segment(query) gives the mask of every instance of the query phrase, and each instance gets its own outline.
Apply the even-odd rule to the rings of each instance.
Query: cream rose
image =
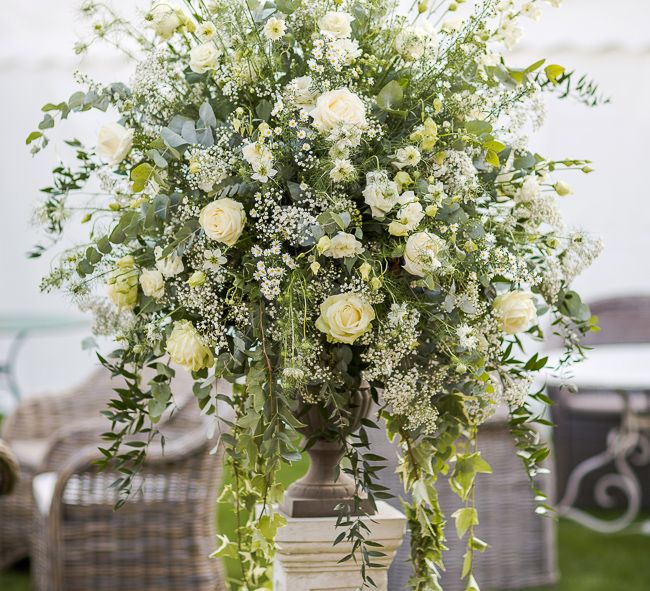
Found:
[[[418,232],[410,236],[407,241],[404,254],[404,263],[403,268],[409,273],[416,276],[423,277],[430,273],[441,266],[439,256],[446,243],[440,238],[428,232]]]
[[[397,185],[394,181],[390,181],[386,173],[382,171],[374,171],[367,174],[366,179],[366,187],[362,193],[366,204],[370,205],[372,217],[382,218],[395,207],[399,198],[399,194]]]
[[[184,265],[181,257],[171,254],[166,257],[162,257],[163,249],[159,246],[155,248],[154,253],[156,257],[156,267],[162,274],[166,278],[174,277],[184,271]]]
[[[167,3],[162,2],[155,5],[151,10],[147,16],[147,20],[151,21],[151,26],[155,33],[165,40],[169,39],[174,33],[183,24],[178,11]]]
[[[325,34],[326,33],[338,38],[345,38],[350,37],[352,32],[351,23],[355,18],[347,12],[341,12],[329,11],[318,20],[318,25],[321,33]]]
[[[297,106],[306,107],[311,107],[316,99],[317,94],[313,89],[313,79],[309,76],[303,76],[294,79],[289,83],[287,88],[293,100]]]
[[[359,128],[365,128],[367,124],[365,105],[359,97],[346,88],[341,88],[324,93],[319,96],[311,115],[313,119],[313,125],[320,131],[325,133],[343,126],[351,126]]]
[[[189,66],[192,71],[198,74],[202,74],[212,69],[215,69],[217,65],[219,56],[220,55],[214,43],[209,42],[193,48],[190,52],[190,59]]]
[[[128,129],[117,123],[110,123],[101,127],[98,134],[96,153],[110,165],[115,165],[120,163],[128,154],[132,148],[133,142],[134,130]]]
[[[223,198],[212,202],[205,206],[201,212],[199,218],[199,223],[209,238],[218,242],[231,246],[235,244],[241,235],[246,222],[246,214],[242,204],[230,198]]]
[[[163,297],[165,293],[165,284],[163,276],[161,272],[157,270],[144,270],[141,274],[139,280],[144,295],[155,299],[159,299]]]
[[[108,297],[119,309],[132,309],[136,306],[138,297],[138,273],[133,256],[125,256],[117,261],[116,267],[110,275],[107,282],[108,286]]]
[[[564,181],[557,181],[554,186],[556,193],[560,196],[567,196],[573,194],[573,191],[570,185]]]
[[[371,305],[360,295],[353,293],[345,293],[328,297],[320,306],[321,313],[316,322],[316,327],[322,332],[326,334],[329,341],[343,343],[352,344],[361,336],[372,329],[372,322],[375,318],[375,312]]]
[[[493,308],[503,331],[509,334],[515,334],[526,331],[534,325],[537,321],[537,311],[533,300],[533,296],[530,292],[518,291],[511,291],[500,295],[493,301]]]
[[[411,202],[401,208],[398,214],[398,219],[390,223],[389,228],[389,233],[396,236],[405,236],[417,227],[425,215],[421,204],[417,202]]]
[[[363,252],[364,248],[360,242],[351,234],[343,232],[338,232],[331,240],[324,252],[325,256],[333,258],[342,258],[355,256]]]
[[[529,175],[524,178],[522,185],[515,194],[515,200],[518,202],[530,202],[535,200],[540,194],[541,189],[537,175]]]
[[[197,371],[212,366],[214,362],[214,357],[212,351],[204,343],[199,334],[191,322],[187,320],[182,320],[174,323],[173,330],[167,340],[166,349],[169,354],[172,361],[180,365],[189,371]]]

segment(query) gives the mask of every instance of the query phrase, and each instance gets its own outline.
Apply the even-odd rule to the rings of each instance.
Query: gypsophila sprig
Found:
[[[593,329],[592,315],[569,284],[600,254],[601,242],[564,224],[557,202],[573,193],[561,174],[565,169],[592,172],[588,160],[549,160],[528,148],[529,136],[543,123],[545,92],[552,91],[598,103],[596,86],[540,59],[528,68],[510,68],[503,54],[522,38],[520,18],[540,19],[541,0],[478,0],[473,14],[458,19],[455,3],[419,2],[414,15],[400,15],[394,0],[185,0],[183,4],[155,1],[141,22],[130,23],[103,3],[84,2],[81,13],[94,20],[94,36],[76,45],[84,53],[100,40],[120,48],[134,59],[129,83],[103,84],[77,73],[81,89],[64,102],[45,105],[43,121],[27,140],[35,153],[48,144],[47,130],[73,113],[96,109],[107,114],[94,147],[71,139],[75,164],[58,166],[33,216],[54,243],[72,225],[83,223],[89,239],[61,254],[41,288],[67,290],[95,319],[95,334],[113,336],[121,345],[108,366],[129,383],[107,412],[116,425],[106,457],[118,457],[126,475],[118,486],[123,503],[145,451],[120,453],[123,438],[141,429],[155,437],[155,424],[172,400],[168,385],[175,370],[192,372],[198,404],[217,424],[221,400],[235,413],[223,441],[234,481],[221,495],[238,513],[236,538],[221,536],[216,554],[238,557],[242,574],[234,589],[268,589],[275,533],[285,520],[274,508],[285,490],[276,477],[282,464],[299,459],[297,414],[305,404],[325,409],[347,458],[342,470],[354,478],[358,495],[375,503],[378,470],[368,458],[365,430],[346,441],[349,397],[367,380],[377,400],[378,415],[400,444],[399,472],[411,499],[405,505],[411,531],[412,589],[437,591],[445,544],[443,515],[437,501],[436,478],[444,472],[465,506],[453,516],[469,547],[464,573],[467,589],[478,589],[472,570],[471,552],[486,547],[475,535],[474,479],[488,469],[476,440],[477,428],[502,404],[509,409],[517,442],[531,476],[545,453],[528,427],[535,418],[530,401],[532,382],[546,361],[524,353],[523,337],[542,339],[543,315],[567,344],[563,363],[581,356],[580,336]],[[341,516],[338,522],[363,575],[364,586],[372,587],[372,545],[359,518]],[[219,379],[235,384],[231,397],[214,390]],[[146,385],[138,379],[146,365],[158,375]]]

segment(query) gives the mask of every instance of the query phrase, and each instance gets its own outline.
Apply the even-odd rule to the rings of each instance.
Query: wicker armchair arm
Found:
[[[19,466],[16,458],[7,444],[0,440],[0,495],[8,495],[14,490],[19,478]]]
[[[48,422],[48,411],[46,402],[49,397],[41,397],[24,400],[20,403],[13,413],[8,416],[4,422],[2,432],[3,436],[6,440],[17,439],[33,439],[42,438],[45,424]],[[52,428],[56,429],[59,425],[57,421],[57,414],[54,408],[52,408],[52,414],[49,418],[49,423],[52,427],[49,432],[51,433]]]
[[[214,444],[206,438],[205,429],[197,428],[196,430],[168,443],[163,447],[158,443],[152,444],[147,453],[145,463],[141,470],[142,476],[146,478],[158,475],[167,475],[171,473],[181,474],[189,470],[190,458],[204,451],[206,447]],[[106,472],[98,470],[94,463],[99,457],[96,444],[79,449],[60,465],[57,471],[57,480],[50,509],[52,514],[56,520],[56,512],[60,510],[67,484],[75,477],[83,475],[84,481],[89,488],[93,489],[92,480],[106,480],[106,474],[113,475],[110,471]]]
[[[88,447],[95,447],[96,459],[100,456],[97,449],[102,443],[101,434],[110,430],[110,422],[104,418],[98,417],[79,423],[79,422],[59,428],[49,439],[50,444],[47,452],[40,467],[39,472],[57,471],[73,456],[81,449]]]
[[[85,420],[98,418],[100,410],[104,408],[107,398],[105,392],[99,394],[84,392],[78,395],[74,391],[61,395],[34,397],[23,401],[19,404],[14,413],[9,416],[4,426],[3,437],[8,440],[15,439],[46,439],[54,432],[69,425],[73,422],[79,423]],[[80,399],[82,395],[84,399],[80,405]]]

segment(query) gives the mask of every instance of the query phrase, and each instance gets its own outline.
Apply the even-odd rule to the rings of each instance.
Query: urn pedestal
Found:
[[[359,511],[355,509],[353,500],[355,489],[355,484],[352,478],[343,472],[340,467],[344,452],[341,442],[328,436],[328,423],[326,414],[320,407],[312,406],[307,408],[300,418],[306,426],[301,430],[307,441],[316,438],[315,442],[306,449],[310,459],[310,466],[307,474],[288,488],[280,508],[285,515],[296,518],[331,517],[339,515],[338,505],[347,505],[351,514],[371,515],[374,511],[370,504],[363,501]],[[363,386],[350,396],[349,408],[350,414],[349,424],[346,430],[348,434],[354,433],[360,428],[362,419],[368,416],[373,403],[369,387]]]
[[[276,539],[276,553],[274,565],[274,591],[356,591],[362,587],[362,579],[359,564],[351,560],[342,563],[338,562],[350,552],[351,544],[344,542],[334,546],[333,541],[341,530],[336,527],[336,517],[293,518],[289,517],[287,524],[279,530]],[[383,548],[376,548],[387,555],[383,557],[373,558],[373,562],[382,566],[370,570],[370,575],[377,585],[376,591],[388,591],[387,582],[388,569],[403,539],[406,529],[406,518],[401,512],[384,502],[378,502],[375,516],[362,518],[370,530],[367,534],[368,539],[381,543]]]
[[[386,555],[372,560],[377,565],[369,574],[377,586],[377,591],[387,591],[387,573],[406,532],[406,517],[385,502],[378,502],[376,509],[368,502],[363,500],[356,507],[354,500],[355,485],[353,480],[339,468],[345,451],[340,439],[331,436],[326,412],[316,406],[306,407],[300,418],[306,426],[302,431],[310,445],[306,449],[311,461],[308,473],[301,479],[290,486],[279,509],[287,517],[288,523],[278,531],[276,538],[277,549],[274,565],[274,591],[356,591],[362,587],[363,581],[359,561],[339,561],[351,551],[351,543],[344,542],[334,545],[334,540],[343,530],[336,526],[340,505],[347,506],[347,514],[358,515],[368,528],[367,539],[380,543],[382,547],[378,549]],[[368,416],[373,403],[369,387],[363,386],[350,397],[348,435],[358,430],[364,417]]]

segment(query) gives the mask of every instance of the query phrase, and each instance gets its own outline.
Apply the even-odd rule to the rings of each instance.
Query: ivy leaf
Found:
[[[469,528],[479,524],[477,510],[473,507],[462,507],[452,514],[452,516],[455,520],[456,529],[459,539],[462,539],[469,529]]]
[[[217,548],[210,556],[211,558],[220,557],[224,557],[228,558],[237,559],[238,557],[238,551],[236,542],[231,542],[227,536],[219,534],[215,535],[220,543],[220,544]]]
[[[479,585],[473,575],[470,575],[466,586],[464,591],[480,591]]]
[[[449,481],[451,488],[461,499],[466,500],[473,485],[475,478],[478,473],[491,473],[491,468],[487,462],[481,457],[479,451],[465,456],[458,456],[452,477]]]
[[[484,552],[489,546],[486,542],[474,536],[473,536],[470,541],[470,545],[471,549],[475,551]]]

